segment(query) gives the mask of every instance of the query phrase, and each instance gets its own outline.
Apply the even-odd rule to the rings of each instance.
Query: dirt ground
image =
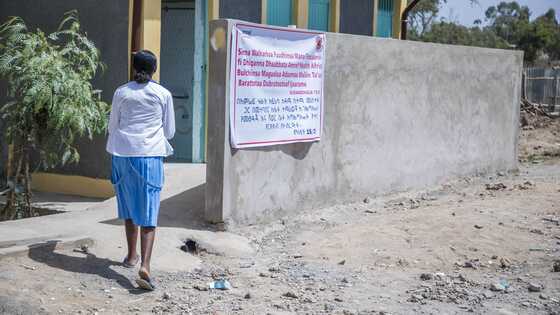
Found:
[[[135,271],[121,267],[117,262],[95,257],[95,246],[89,255],[51,248],[31,250],[28,256],[0,261],[0,313],[15,314],[346,314],[560,314],[560,162],[558,158],[560,121],[546,121],[524,127],[520,136],[520,171],[509,174],[492,174],[480,177],[462,178],[431,189],[358,200],[354,203],[303,212],[299,215],[266,224],[232,228],[232,232],[248,237],[257,251],[254,257],[237,258],[201,253],[202,267],[192,272],[170,273],[154,272],[159,284],[157,291],[146,293],[134,288]],[[229,290],[207,290],[208,283],[219,278],[228,279],[233,287]]]

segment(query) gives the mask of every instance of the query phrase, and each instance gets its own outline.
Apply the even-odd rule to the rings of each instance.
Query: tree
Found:
[[[521,38],[526,37],[531,32],[530,21],[531,12],[527,6],[521,6],[515,1],[510,2],[501,2],[496,6],[491,6],[485,11],[486,19],[489,23],[489,25],[494,32],[509,43],[514,45],[520,42]]]
[[[416,38],[417,39],[422,37],[425,33],[429,31],[432,25],[436,20],[438,16],[439,10],[441,5],[447,3],[447,0],[420,0],[414,8],[409,15],[409,25],[408,29],[410,33],[410,38],[412,39]],[[468,0],[471,5],[478,4],[478,0]],[[409,5],[413,0],[408,0]]]
[[[472,28],[450,22],[441,21],[441,22],[432,25],[430,31],[425,33],[421,40],[427,42],[432,42],[449,44],[496,48],[500,48],[504,49],[509,47],[506,41],[499,37],[493,32],[487,28],[471,27]]]
[[[18,17],[12,17],[0,26],[0,74],[8,83],[8,96],[11,100],[0,108],[0,114],[6,125],[4,133],[7,142],[13,145],[13,162],[8,172],[8,185],[10,189],[5,207],[0,212],[0,218],[9,219],[34,216],[34,211],[31,205],[31,180],[30,173],[36,168],[47,169],[79,160],[79,154],[74,142],[76,138],[86,136],[91,139],[94,134],[104,132],[107,124],[108,105],[100,99],[100,91],[93,89],[90,82],[98,70],[103,68],[98,50],[81,30],[76,10],[66,13],[57,31],[47,35],[38,28],[35,32],[29,31],[24,21]]]
[[[411,33],[412,38],[420,38],[427,32],[439,13],[439,8],[441,4],[447,2],[447,0],[422,0],[416,5],[409,15],[409,29]],[[409,4],[412,0],[407,1],[409,2]]]
[[[551,60],[560,60],[560,27],[559,23],[556,19],[556,13],[554,9],[549,9],[545,14],[535,19],[533,23],[535,36],[536,37],[538,46],[542,49],[543,53],[547,55]]]
[[[560,27],[553,9],[548,10],[545,14],[531,21],[531,13],[528,7],[519,5],[516,1],[502,2],[495,6],[490,6],[485,13],[485,20],[488,26],[483,26],[481,19],[476,19],[473,27],[468,27],[438,19],[439,6],[447,0],[422,0],[412,12],[410,32],[410,38],[414,40],[452,44],[510,49],[520,49],[524,51],[525,63],[530,64],[540,59],[545,60],[555,60],[560,59]]]
[[[530,21],[531,12],[527,6],[520,6],[516,1],[511,2],[502,2],[495,6],[489,7],[486,13],[486,18],[490,23],[489,25],[496,34],[508,42],[512,46],[523,50],[525,54],[525,62],[532,63],[536,61],[539,56],[545,55],[546,58],[554,60],[560,57],[560,29],[554,9],[549,9],[544,15],[537,17],[534,21]]]

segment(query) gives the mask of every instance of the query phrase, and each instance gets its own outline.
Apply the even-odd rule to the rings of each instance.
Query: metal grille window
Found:
[[[393,23],[394,5],[393,0],[379,0],[378,3],[377,31],[377,36],[382,37],[392,37]]]
[[[257,23],[261,23],[262,7],[262,0],[223,0],[219,2],[219,10],[220,18],[226,18],[237,19],[250,22]]]
[[[309,8],[308,29],[323,31],[328,31],[329,27],[330,5],[330,0],[309,0]]]
[[[292,24],[292,16],[293,0],[267,0],[267,24],[271,25],[282,26],[287,26]]]
[[[374,6],[375,0],[340,0],[340,32],[343,33],[360,35],[373,36]]]
[[[555,106],[560,105],[560,68],[552,68],[532,67],[525,69],[525,89],[524,94],[529,101],[549,107],[549,111],[557,111]]]

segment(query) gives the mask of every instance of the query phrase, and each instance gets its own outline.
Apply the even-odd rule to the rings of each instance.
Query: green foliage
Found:
[[[65,15],[57,31],[48,35],[38,29],[34,32],[29,31],[24,21],[18,17],[12,17],[0,27],[0,76],[4,77],[8,83],[8,96],[12,99],[0,108],[1,116],[7,126],[5,133],[8,142],[16,145],[16,151],[24,151],[27,146],[40,153],[41,167],[48,168],[79,160],[79,154],[75,146],[75,138],[84,136],[91,137],[106,130],[108,105],[100,99],[99,91],[93,89],[90,81],[102,66],[99,51],[80,29],[80,25],[76,12],[72,11]]]
[[[517,2],[513,1],[514,2],[501,2],[496,6],[492,6],[487,9],[485,14],[492,30],[499,36],[510,43],[518,43],[522,37],[530,31],[530,9],[526,6],[520,6]]]
[[[0,76],[7,80],[9,101],[0,108],[0,117],[6,126],[4,134],[6,141],[14,146],[13,155],[9,162],[7,183],[10,188],[5,206],[0,212],[0,220],[6,220],[34,216],[35,212],[31,204],[31,181],[32,163],[31,154],[38,153],[38,166],[46,169],[72,162],[77,162],[80,156],[74,142],[77,138],[86,136],[91,139],[95,133],[101,133],[106,129],[108,105],[100,99],[99,91],[94,90],[90,82],[98,70],[103,68],[98,50],[80,29],[80,25],[76,12],[72,11],[65,15],[57,31],[48,35],[38,29],[34,32],[29,31],[24,21],[18,17],[12,17],[0,26]]]
[[[439,8],[442,3],[446,3],[448,0],[422,0],[416,5],[409,15],[409,19],[410,29],[412,32],[411,37],[420,37],[426,32],[427,32],[439,13]],[[412,0],[407,1],[409,2],[409,4]]]
[[[435,22],[439,12],[440,6],[448,2],[448,0],[420,0],[414,8],[409,15],[409,31],[411,32],[410,37],[413,38],[418,38],[422,37],[424,33],[430,31],[432,24]],[[478,0],[464,0],[465,3],[469,3],[471,5],[478,4]],[[409,5],[413,0],[408,0]]]
[[[553,9],[549,9],[545,14],[539,17],[532,23],[534,31],[535,38],[537,42],[537,47],[539,48],[553,60],[560,60],[560,27],[559,23],[556,19],[556,13]]]
[[[544,15],[537,17],[534,21],[530,21],[531,13],[527,6],[520,6],[516,1],[510,2],[501,2],[496,6],[489,7],[486,12],[486,18],[489,23],[488,27],[512,46],[525,52],[525,62],[532,63],[545,54],[551,61],[560,58],[560,27],[556,18],[556,14],[553,9],[549,9]]]
[[[410,23],[409,38],[413,40],[483,47],[523,49],[526,63],[533,63],[540,59],[556,60],[560,59],[560,28],[555,11],[551,9],[543,15],[531,21],[531,13],[528,7],[519,5],[516,1],[506,2],[501,2],[497,5],[489,7],[485,13],[486,26],[482,25],[482,19],[476,19],[474,27],[468,27],[451,22],[436,21],[440,5],[447,0],[423,0],[414,11]]]
[[[471,28],[453,23],[447,22],[440,22],[431,26],[430,31],[420,38],[421,41],[460,45],[484,47],[500,48],[504,49],[509,48],[508,43],[490,30],[477,27],[471,27]]]

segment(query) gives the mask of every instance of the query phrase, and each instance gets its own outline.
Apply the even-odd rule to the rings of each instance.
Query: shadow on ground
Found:
[[[206,183],[200,185],[185,191],[161,201],[158,223],[158,227],[163,227],[182,228],[202,230],[214,230],[213,226],[204,221],[205,195],[205,191]],[[119,219],[111,219],[100,223],[114,225],[123,225],[123,221]],[[115,213],[118,211],[115,208]]]
[[[57,206],[61,204],[72,203],[99,203],[109,198],[102,198],[86,197],[53,193],[41,192],[37,191],[33,191],[32,202],[35,203],[40,203],[42,207],[48,207],[52,205]],[[6,196],[0,196],[0,201],[4,203]]]
[[[82,197],[82,196],[69,195],[54,193],[50,193],[34,191],[33,194],[33,203],[52,203],[56,204],[61,203],[97,203],[102,202],[109,198]]]
[[[33,314],[48,314],[37,306],[30,303],[29,302],[13,296],[4,296],[0,295],[0,314],[20,315]]]
[[[110,280],[114,280],[123,288],[133,291],[137,291],[128,278],[117,272],[110,267],[115,266],[121,266],[121,263],[105,258],[99,258],[95,255],[91,253],[83,253],[83,257],[79,257],[69,256],[55,251],[59,240],[46,241],[48,242],[34,244],[29,246],[28,257],[36,262],[44,264],[48,266],[70,272],[95,275]]]

